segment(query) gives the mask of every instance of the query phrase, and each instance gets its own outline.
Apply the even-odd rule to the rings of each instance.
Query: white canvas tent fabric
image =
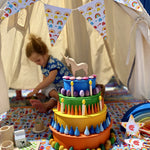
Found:
[[[150,64],[150,60],[149,62],[150,56],[150,17],[141,4],[142,9],[143,7],[143,11],[142,13],[131,10],[133,9],[128,9],[128,8],[122,5],[120,5],[133,19],[134,20],[134,24],[132,26],[129,37],[133,36],[132,33],[135,28],[135,48],[136,54],[134,58],[134,62],[133,62],[131,71],[129,76],[127,85],[129,89],[133,96],[139,99],[150,99],[150,83],[149,85],[150,79],[150,69],[149,71]],[[130,50],[129,48],[129,56],[130,54],[131,48]]]
[[[38,67],[27,59],[25,55],[25,47],[28,40],[28,33],[34,33],[39,36],[41,36],[48,46],[50,54],[51,54],[61,60],[62,58],[61,53],[68,55],[76,60],[77,63],[86,62],[89,66],[89,75],[93,73],[97,75],[97,83],[103,84],[105,85],[111,78],[115,71],[117,76],[124,85],[127,85],[132,65],[134,60],[135,54],[135,41],[136,33],[135,28],[132,32],[132,36],[129,38],[130,31],[135,21],[120,5],[112,0],[105,0],[106,17],[107,37],[108,35],[109,52],[105,47],[103,39],[99,34],[85,19],[77,10],[72,11],[72,12],[54,47],[51,47],[50,44],[47,25],[45,15],[44,8],[44,4],[48,4],[51,5],[65,8],[74,9],[85,4],[91,0],[75,0],[77,1],[69,0],[41,0],[30,6],[22,10],[18,13],[14,15],[7,18],[1,22],[0,26],[1,48],[0,47],[1,55],[1,60],[3,64],[4,71],[6,80],[6,84],[8,88],[23,89],[27,89],[34,88],[42,79],[42,75],[39,67]],[[126,61],[128,54],[129,42],[131,48],[130,57],[128,65],[126,65]],[[8,101],[8,99],[4,96],[0,98],[1,103],[4,101]],[[0,83],[0,89],[5,90],[7,89],[3,89]],[[111,67],[113,62],[114,68]],[[1,106],[4,106],[0,105],[0,109],[1,111]]]

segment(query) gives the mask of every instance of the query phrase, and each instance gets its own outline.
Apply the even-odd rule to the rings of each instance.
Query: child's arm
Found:
[[[54,70],[49,72],[49,76],[48,77],[44,77],[46,78],[34,89],[38,90],[42,89],[46,87],[54,81],[58,72],[57,70]]]
[[[49,76],[44,78],[43,77],[43,81],[39,83],[37,87],[32,91],[34,92],[29,93],[28,96],[33,96],[33,95],[38,93],[40,89],[42,89],[46,87],[54,81],[58,72],[57,69],[49,72]]]

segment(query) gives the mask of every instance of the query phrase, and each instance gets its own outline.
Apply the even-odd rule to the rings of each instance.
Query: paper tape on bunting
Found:
[[[49,33],[50,38],[51,46],[55,46],[54,45],[60,34],[70,15],[72,10],[70,9],[62,8],[49,5],[46,5],[45,3],[44,8],[45,6],[45,11],[47,22]]]
[[[100,34],[104,39],[106,36],[106,28],[105,15],[105,11],[104,0],[95,0],[82,6],[77,9],[80,11],[80,12],[91,25],[100,33]]]
[[[37,1],[39,0],[9,0],[7,3],[6,7],[5,7],[3,16],[1,18],[2,20],[5,19],[5,18],[10,16],[16,13],[17,13],[22,9],[27,7],[28,6],[33,4]]]
[[[115,1],[129,7],[138,11],[142,11],[142,9],[139,4],[137,0],[113,0]]]

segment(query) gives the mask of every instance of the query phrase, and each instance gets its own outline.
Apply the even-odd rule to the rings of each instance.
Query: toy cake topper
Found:
[[[128,121],[129,122],[121,122],[121,124],[125,129],[126,127],[126,130],[127,136],[131,135],[135,135],[136,137],[140,137],[139,128],[143,126],[145,124],[143,123],[139,123],[135,122],[134,117],[133,115],[130,115],[130,117]]]
[[[67,66],[70,66],[71,64],[71,68],[73,76],[75,76],[76,71],[81,70],[79,69],[83,69],[83,70],[85,73],[87,77],[88,73],[88,65],[85,63],[81,63],[77,64],[73,58],[68,58],[70,57],[63,56],[65,59]]]

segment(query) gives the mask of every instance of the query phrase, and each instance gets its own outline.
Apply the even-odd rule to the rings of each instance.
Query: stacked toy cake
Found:
[[[110,137],[110,130],[112,126],[112,122],[110,117],[107,111],[107,107],[104,103],[103,92],[102,94],[100,85],[96,85],[96,75],[90,75],[92,76],[81,77],[77,77],[71,76],[73,77],[65,76],[63,78],[64,86],[61,90],[61,92],[59,95],[59,101],[57,107],[58,108],[53,109],[54,113],[54,117],[51,121],[50,129],[52,129],[54,141],[59,143],[59,145],[63,145],[63,147],[68,149],[71,147],[76,150],[81,150],[89,148],[90,149],[94,148],[98,148],[101,144],[105,144],[106,142]]]

